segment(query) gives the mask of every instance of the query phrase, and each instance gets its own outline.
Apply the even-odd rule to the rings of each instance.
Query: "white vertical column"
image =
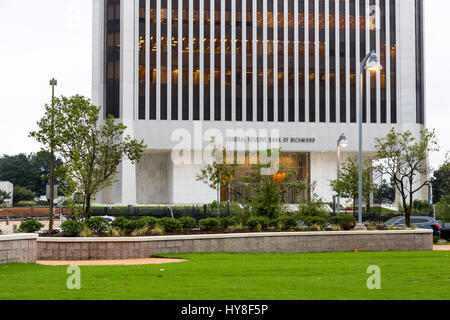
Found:
[[[136,30],[135,22],[137,18],[135,9],[136,1],[122,1],[121,6],[121,15],[120,26],[121,30],[120,39],[121,43],[120,50],[120,69],[121,73],[120,90],[120,113],[122,122],[127,128],[124,133],[124,136],[129,135],[133,138],[134,134],[135,98],[135,90],[136,84],[135,80],[136,68],[136,59],[135,55],[136,49],[136,37],[138,37],[138,30]],[[122,203],[132,205],[136,204],[136,168],[129,159],[124,158],[121,167],[121,187]]]
[[[273,3],[274,8],[273,9],[273,23],[274,29],[273,33],[274,53],[273,60],[274,58],[273,67],[273,80],[274,84],[273,86],[274,94],[273,92],[274,98],[274,122],[278,122],[278,80],[278,71],[279,73],[278,66],[278,44],[279,46],[278,39],[278,0],[274,0]]]
[[[298,64],[299,56],[299,49],[298,36],[299,30],[298,7],[298,0],[295,0],[294,3],[294,88],[294,112],[295,122],[298,122],[299,116],[299,62]]]
[[[225,96],[226,92],[225,87],[225,80],[226,64],[225,53],[226,44],[225,39],[226,41],[225,17],[226,3],[224,0],[221,5],[221,13],[220,11],[221,17],[221,121],[225,121],[225,107],[226,109]]]
[[[204,1],[210,1],[208,0],[196,0],[200,2],[199,3],[199,42],[199,48],[200,52],[199,63],[200,74],[199,83],[200,88],[199,93],[199,117],[200,121],[204,121],[204,89],[205,79],[204,75],[205,70],[204,65],[204,49],[205,51],[204,44],[205,40],[204,31],[204,24],[205,20],[204,11]]]
[[[309,45],[310,47],[309,40],[309,1],[304,0],[306,1],[304,2],[305,8],[304,10],[305,14],[305,48],[305,80],[305,122],[310,122],[309,115],[309,72],[310,74],[309,67]]]
[[[189,0],[189,54],[188,52],[189,65],[188,69],[189,75],[188,80],[189,78],[189,94],[188,92],[189,102],[188,104],[189,108],[189,120],[193,121],[193,49],[194,51],[193,44],[193,0]]]
[[[385,68],[386,78],[386,90],[387,94],[386,97],[387,123],[390,124],[391,122],[391,73],[390,69],[391,65],[391,45],[390,32],[391,28],[390,23],[390,0],[386,0],[386,29],[386,64]]]
[[[267,101],[268,97],[268,78],[267,73],[268,69],[267,56],[267,0],[264,0],[263,3],[263,59],[263,121],[267,121],[268,119],[268,111],[267,113],[268,105]]]
[[[105,52],[104,44],[105,42],[105,17],[107,13],[105,11],[105,4],[103,0],[94,0],[92,6],[93,17],[92,22],[93,33],[92,42],[92,64],[93,68],[92,77],[92,103],[95,105],[101,106],[102,109],[101,114],[105,116],[106,112],[104,102],[105,70],[104,62]]]
[[[340,4],[339,0],[335,0],[335,18],[336,22],[335,27],[335,40],[336,38],[335,46],[336,44],[335,55],[336,59],[335,60],[336,64],[335,68],[336,68],[335,76],[336,84],[336,91],[335,89],[336,94],[335,99],[336,99],[335,103],[336,109],[336,122],[339,123],[342,121],[340,115],[340,96],[341,94],[340,89],[341,83],[340,79],[341,75],[340,68]]]
[[[350,107],[351,103],[350,98],[351,98],[350,93],[350,20],[350,13],[349,0],[345,0],[345,52],[346,52],[345,56],[346,66],[345,70],[345,74],[346,82],[345,80],[346,92],[346,118],[345,122],[350,124]]]
[[[253,78],[253,91],[252,89],[253,97],[253,104],[252,102],[253,110],[253,121],[257,121],[257,78],[257,23],[257,12],[258,10],[257,5],[257,1],[253,0],[252,13],[252,28],[253,34],[252,39],[253,39],[252,43],[253,47],[252,49],[253,55],[253,70],[252,74]]]
[[[376,21],[375,19],[376,27],[376,51],[379,58],[381,53],[380,48],[380,34],[381,20],[380,22],[381,15],[380,8],[380,4],[379,0],[376,0]],[[376,93],[377,107],[376,105],[377,113],[377,123],[381,123],[381,72],[377,72],[376,75]]]
[[[150,52],[151,48],[150,47],[150,0],[146,0],[146,8],[145,13],[146,20],[146,25],[145,48],[145,62],[146,60],[145,69],[145,119],[149,121],[149,115],[150,93]]]
[[[161,105],[161,0],[157,0],[157,30],[156,34],[157,46],[157,57],[156,68],[157,72],[156,77],[156,118],[157,120],[161,120],[161,111],[160,113]],[[124,2],[123,0],[122,3]]]
[[[330,50],[329,41],[330,43],[329,35],[330,25],[329,0],[325,0],[325,93],[320,94],[325,94],[325,103],[326,101],[325,108],[326,108],[325,113],[325,120],[328,124],[330,121],[330,115],[329,111],[330,107]]]
[[[315,25],[314,23],[315,29],[315,122],[318,123],[320,122],[320,94],[322,94],[320,91],[320,45],[319,32],[320,28],[319,19],[319,0],[315,0]]]
[[[231,0],[232,2],[231,10],[232,22],[231,34],[232,48],[231,62],[232,66],[231,70],[232,80],[231,78],[232,84],[232,88],[231,92],[232,96],[231,100],[232,116],[232,121],[236,121],[237,112],[236,107],[236,53],[237,55],[236,48],[236,0]]]
[[[289,32],[288,19],[288,1],[283,1],[284,7],[284,56],[283,61],[284,71],[283,69],[284,77],[283,76],[284,84],[284,122],[288,122],[289,112],[289,85],[289,65],[288,67],[289,59],[289,46],[288,48],[289,42],[289,37],[288,30]]]
[[[167,76],[167,95],[166,99],[167,103],[167,120],[172,120],[172,0],[167,0],[167,72],[166,70]]]

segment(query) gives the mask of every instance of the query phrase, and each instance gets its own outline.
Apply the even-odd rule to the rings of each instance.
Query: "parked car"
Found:
[[[432,229],[433,231],[434,236],[439,236],[440,224],[433,217],[423,216],[411,216],[411,225],[415,225],[420,228],[425,229]],[[403,216],[398,216],[400,217],[395,217],[389,220],[382,224],[380,225],[383,226],[388,227],[393,226],[400,227],[400,228],[405,226],[405,217]]]
[[[439,229],[440,234],[440,238],[445,240],[450,241],[450,222],[447,222],[439,224],[441,225]]]

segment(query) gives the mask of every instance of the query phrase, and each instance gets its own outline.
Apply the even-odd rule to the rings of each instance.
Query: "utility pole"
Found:
[[[55,198],[54,191],[54,171],[55,167],[54,158],[54,147],[53,142],[51,139],[50,144],[50,188],[49,193],[50,193],[49,216],[49,231],[53,231],[54,217],[54,196]],[[51,103],[52,111],[52,117],[51,121],[52,125],[52,139],[54,134],[54,106],[55,90],[55,86],[57,86],[57,80],[53,78],[50,80],[50,84],[52,87],[52,99]]]

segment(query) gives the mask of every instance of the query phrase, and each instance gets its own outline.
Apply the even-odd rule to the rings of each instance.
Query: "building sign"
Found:
[[[316,142],[316,138],[298,137],[227,137],[227,142],[243,142],[247,143],[252,142],[265,142],[272,143],[276,142],[281,143],[288,143],[307,144],[311,144]]]

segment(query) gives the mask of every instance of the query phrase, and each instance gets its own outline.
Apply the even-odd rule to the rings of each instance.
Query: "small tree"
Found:
[[[355,214],[356,204],[356,200],[359,196],[359,168],[357,159],[349,156],[340,169],[339,174],[339,179],[329,181],[332,190],[336,193],[342,198],[353,199],[353,209]],[[367,168],[367,165],[363,170],[363,199],[366,203],[370,203],[370,196],[371,192],[376,191],[375,186],[371,178],[372,170]]]
[[[375,168],[380,174],[387,175],[392,179],[395,185],[396,189],[401,195],[401,199],[405,214],[405,221],[407,226],[411,227],[410,218],[413,211],[413,199],[414,195],[425,186],[430,184],[430,180],[428,180],[428,173],[432,172],[427,163],[427,158],[429,153],[438,150],[434,131],[422,130],[420,133],[420,138],[416,139],[410,131],[400,132],[396,132],[393,127],[386,137],[375,139],[376,143],[375,147],[376,153],[374,160],[378,160]],[[425,180],[419,181],[416,177],[421,174]]]
[[[213,144],[214,155],[217,157],[212,163],[208,164],[205,168],[201,169],[200,173],[196,175],[196,180],[204,183],[208,185],[211,189],[219,191],[222,186],[226,186],[227,190],[227,210],[229,214],[230,190],[230,186],[236,182],[237,171],[238,169],[238,164],[236,159],[233,159],[232,163],[230,164],[231,161],[224,161],[223,153],[225,152],[223,147],[218,146],[214,144],[214,139],[210,142]],[[217,200],[220,202],[220,199]]]
[[[431,183],[433,188],[432,187],[433,195],[433,202],[438,203],[443,196],[450,194],[450,153],[446,153],[446,158],[444,162],[439,169],[434,172],[434,175]]]
[[[439,220],[445,223],[449,223],[450,221],[450,194],[446,194],[448,195],[443,196],[440,201],[436,205],[436,215]]]
[[[10,195],[9,193],[5,191],[0,189],[0,205],[3,205],[5,201],[6,200],[10,199]]]
[[[111,185],[116,181],[117,169],[124,156],[134,163],[142,157],[143,151],[146,147],[143,143],[124,135],[127,126],[116,122],[112,116],[107,117],[102,123],[99,119],[100,108],[91,104],[90,100],[78,95],[69,98],[65,97],[55,98],[53,108],[46,106],[45,116],[38,122],[39,130],[30,133],[37,141],[45,145],[54,144],[55,150],[63,159],[67,182],[70,187],[70,192],[82,192],[83,200],[81,213],[83,217],[89,217],[92,199],[94,195],[102,189]],[[52,117],[54,121],[54,127],[51,122]]]

